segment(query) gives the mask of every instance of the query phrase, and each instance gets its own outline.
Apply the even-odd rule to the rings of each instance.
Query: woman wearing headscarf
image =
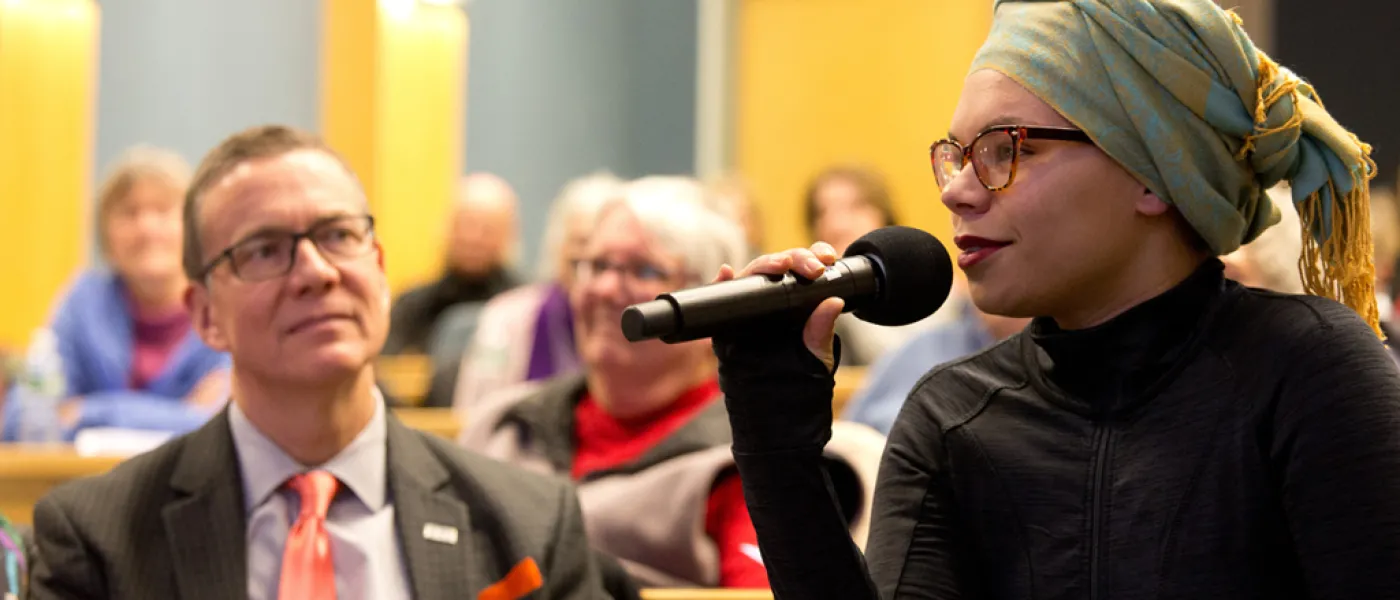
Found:
[[[803,330],[716,339],[736,458],[772,586],[778,598],[1400,598],[1400,378],[1378,335],[1368,215],[1369,148],[1330,118],[1310,86],[1254,48],[1235,17],[1207,0],[998,1],[989,37],[974,59],[946,138],[930,149],[943,203],[950,208],[973,303],[990,314],[1035,317],[1028,330],[975,355],[932,368],[911,393],[889,437],[880,473],[870,538],[864,557],[848,539],[818,457],[830,432],[834,319],[843,306],[834,298],[817,307]],[[1303,296],[1248,289],[1226,279],[1218,258],[1256,237],[1279,218],[1263,191],[1286,179],[1301,219]],[[828,245],[757,258],[740,272],[722,267],[719,278],[792,270],[811,278],[837,258]]]

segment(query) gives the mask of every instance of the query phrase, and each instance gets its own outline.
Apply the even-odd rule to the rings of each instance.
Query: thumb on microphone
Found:
[[[844,309],[844,300],[838,297],[832,297],[821,302],[809,318],[803,329],[803,341],[808,350],[824,364],[829,372],[835,369],[834,338],[835,322]]]

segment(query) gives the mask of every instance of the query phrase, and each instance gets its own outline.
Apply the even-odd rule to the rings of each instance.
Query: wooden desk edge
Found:
[[[642,590],[641,597],[645,600],[772,600],[773,596],[770,590],[747,589],[670,589],[657,588]]]

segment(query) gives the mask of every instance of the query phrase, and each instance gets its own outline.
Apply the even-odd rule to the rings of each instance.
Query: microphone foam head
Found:
[[[882,270],[880,293],[874,301],[854,312],[856,318],[879,325],[898,326],[913,323],[928,317],[946,301],[952,285],[952,263],[945,247],[933,236],[919,229],[902,226],[887,226],[870,232],[850,245],[845,253],[847,257],[861,255],[872,257]]]

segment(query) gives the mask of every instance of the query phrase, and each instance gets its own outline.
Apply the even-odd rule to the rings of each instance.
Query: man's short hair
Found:
[[[183,267],[188,278],[194,283],[201,275],[204,267],[201,237],[198,220],[200,200],[207,191],[240,165],[250,161],[271,158],[299,150],[318,150],[335,158],[358,183],[358,179],[347,162],[318,136],[306,131],[284,125],[264,125],[247,129],[228,137],[206,155],[197,168],[184,198],[183,217],[184,226]]]

